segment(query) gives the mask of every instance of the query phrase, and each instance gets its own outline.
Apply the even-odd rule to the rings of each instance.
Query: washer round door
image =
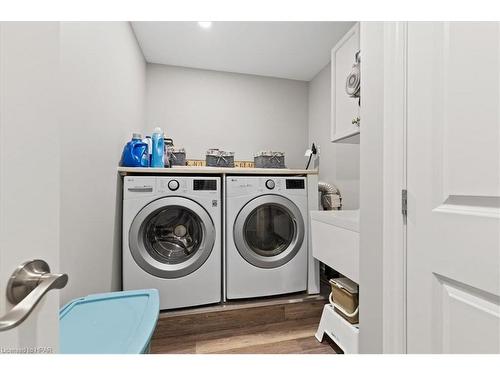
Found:
[[[274,268],[284,265],[294,257],[301,248],[304,238],[304,222],[300,211],[296,205],[288,199],[277,195],[265,195],[256,198],[247,203],[241,210],[236,218],[233,229],[235,245],[241,256],[252,265],[262,268]]]
[[[148,273],[161,278],[177,278],[185,276],[193,272],[203,265],[212,251],[215,241],[215,228],[212,219],[203,207],[197,203],[189,199],[181,197],[165,197],[151,202],[138,213],[132,222],[129,233],[129,247],[132,255],[137,264]]]

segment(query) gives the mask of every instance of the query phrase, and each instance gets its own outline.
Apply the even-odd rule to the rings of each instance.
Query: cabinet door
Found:
[[[345,141],[355,143],[359,143],[359,139],[355,140],[347,141],[350,137],[359,133],[359,126],[352,121],[359,117],[359,102],[358,98],[349,97],[346,91],[346,80],[349,74],[352,70],[355,62],[355,57],[360,48],[359,27],[359,23],[356,23],[336,45],[332,50],[331,55],[331,119],[331,142]]]
[[[407,96],[408,140],[407,299],[407,348],[409,353],[421,352],[444,353],[500,353],[500,85],[500,23],[434,22],[430,23],[410,23],[408,27],[408,79]]]

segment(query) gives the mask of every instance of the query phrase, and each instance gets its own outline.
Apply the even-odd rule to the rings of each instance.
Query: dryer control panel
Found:
[[[240,196],[256,194],[278,194],[300,196],[307,196],[306,181],[306,177],[293,177],[271,176],[246,176],[242,177],[238,176],[228,176],[226,180],[228,196]]]
[[[305,188],[305,181],[303,178],[299,179],[291,178],[287,178],[286,181],[286,189],[297,190],[304,190]]]

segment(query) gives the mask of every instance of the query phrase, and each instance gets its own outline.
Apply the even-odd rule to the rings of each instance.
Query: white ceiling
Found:
[[[309,81],[329,62],[331,48],[353,24],[352,22],[213,22],[209,29],[201,28],[197,22],[132,22],[133,28],[146,60],[151,63],[181,66],[203,69],[249,74]]]

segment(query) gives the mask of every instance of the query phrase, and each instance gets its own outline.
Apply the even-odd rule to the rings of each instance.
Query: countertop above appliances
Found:
[[[138,175],[142,174],[147,175],[160,175],[164,174],[168,175],[187,174],[223,174],[246,175],[316,175],[319,173],[317,169],[290,169],[286,168],[282,169],[254,168],[245,168],[231,167],[227,168],[221,167],[201,167],[179,166],[175,166],[171,168],[149,168],[127,167],[118,167],[117,170],[119,174],[123,176],[128,175]]]

